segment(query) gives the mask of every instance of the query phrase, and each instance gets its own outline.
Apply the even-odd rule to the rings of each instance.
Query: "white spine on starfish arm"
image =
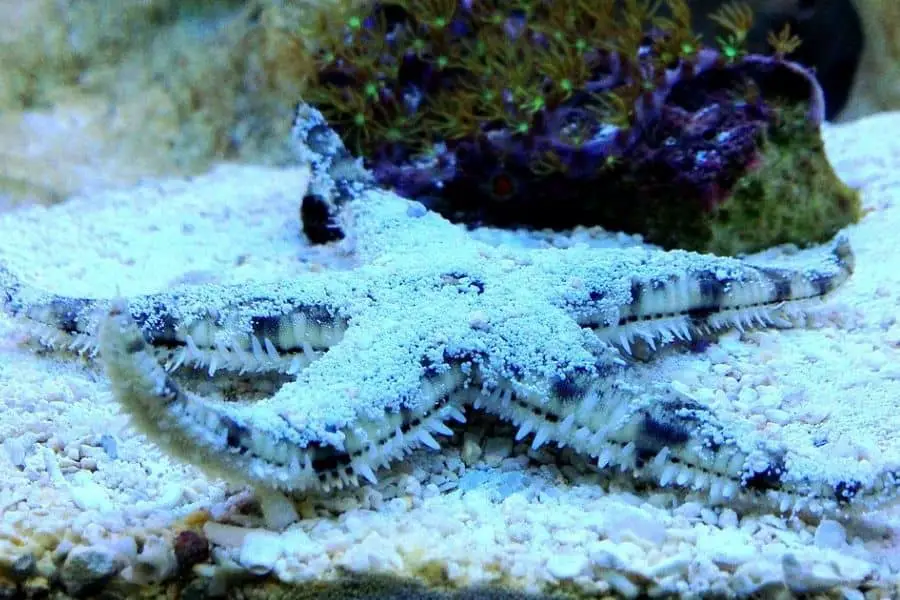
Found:
[[[377,481],[374,470],[404,456],[420,445],[440,448],[432,433],[447,435],[452,433],[444,423],[448,419],[464,421],[461,405],[463,374],[457,369],[452,369],[442,375],[423,382],[422,390],[432,401],[421,403],[422,410],[386,413],[372,423],[361,419],[351,428],[335,429],[326,441],[320,433],[312,435],[298,430],[290,423],[268,411],[200,398],[182,389],[158,363],[149,345],[130,315],[125,301],[120,299],[113,302],[107,316],[100,321],[99,347],[114,394],[134,418],[135,425],[179,458],[221,476],[280,491],[328,490],[358,484],[358,475],[372,483]]]
[[[296,374],[341,340],[347,325],[346,320],[327,308],[327,298],[315,293],[316,302],[299,303],[295,297],[269,298],[269,305],[253,307],[250,311],[242,311],[227,302],[248,308],[254,303],[246,297],[255,293],[251,285],[233,285],[214,292],[219,304],[215,306],[204,295],[204,285],[134,298],[129,310],[151,345],[151,352],[171,370],[184,366],[207,369],[210,377],[220,369],[238,373],[271,371]],[[24,322],[31,337],[45,347],[96,356],[98,322],[109,310],[109,300],[60,296],[42,291],[23,282],[4,266],[0,264],[0,280],[4,310]],[[307,288],[316,288],[311,281],[306,283]]]
[[[592,457],[599,468],[616,468],[656,482],[661,486],[676,485],[704,493],[711,504],[743,500],[781,512],[808,511],[815,514],[866,511],[895,498],[900,484],[900,471],[887,467],[864,480],[834,476],[823,478],[807,473],[794,473],[782,448],[759,442],[748,448],[718,422],[708,409],[688,396],[672,389],[642,390],[627,384],[627,366],[607,367],[603,377],[577,377],[565,386],[566,398],[554,393],[552,385],[545,394],[513,394],[507,386],[481,402],[485,409],[507,419],[519,427],[518,439],[533,432],[533,450],[549,440]]]
[[[647,279],[636,276],[631,280],[631,301],[616,308],[616,320],[609,319],[609,311],[598,310],[603,300],[580,307],[573,316],[583,326],[592,329],[600,340],[620,346],[629,353],[632,342],[639,338],[651,348],[676,340],[688,341],[698,333],[708,333],[727,328],[739,329],[790,324],[790,317],[804,315],[807,308],[817,305],[851,276],[855,266],[853,254],[846,237],[840,236],[833,241],[829,252],[820,266],[797,270],[754,265],[748,262],[737,271],[718,273],[712,269],[687,269],[682,273]]]

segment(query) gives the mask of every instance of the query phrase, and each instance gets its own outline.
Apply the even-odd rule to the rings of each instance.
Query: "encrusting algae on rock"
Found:
[[[642,234],[646,240],[666,247],[730,254],[751,252],[782,243],[820,243],[860,217],[859,196],[839,181],[824,156],[819,128],[825,114],[823,93],[812,72],[785,57],[802,42],[786,28],[769,36],[773,55],[747,54],[744,44],[753,18],[746,4],[729,3],[710,16],[724,31],[709,47],[690,28],[691,15],[686,0],[599,2],[409,0],[405,2],[339,2],[333,12],[322,11],[308,35],[318,41],[318,79],[304,95],[327,115],[353,152],[362,156],[379,184],[416,199],[453,220],[473,225],[566,229],[583,224]]]

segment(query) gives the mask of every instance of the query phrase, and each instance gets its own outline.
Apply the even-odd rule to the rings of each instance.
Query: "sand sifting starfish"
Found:
[[[378,480],[377,472],[421,445],[437,449],[450,421],[465,423],[467,411],[482,409],[518,426],[517,440],[530,435],[534,449],[551,442],[590,456],[597,465],[699,492],[711,503],[744,499],[765,510],[831,513],[872,508],[898,496],[898,470],[886,467],[867,476],[824,474],[792,465],[790,448],[758,437],[748,425],[722,421],[706,403],[668,381],[652,381],[652,364],[703,336],[725,329],[788,325],[852,275],[853,257],[847,241],[839,236],[817,259],[788,267],[679,251],[592,248],[526,249],[488,246],[414,202],[376,188],[317,111],[301,105],[295,127],[299,154],[312,165],[312,182],[305,203],[332,219],[320,223],[357,264],[353,269],[311,273],[287,281],[229,286],[200,285],[131,299],[93,300],[54,296],[29,287],[6,270],[0,272],[6,310],[27,320],[45,345],[99,353],[116,397],[146,434],[170,452],[217,475],[278,492],[321,492]],[[188,387],[206,387],[205,396]]]

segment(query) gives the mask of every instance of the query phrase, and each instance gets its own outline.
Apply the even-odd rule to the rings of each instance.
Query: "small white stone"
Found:
[[[426,207],[421,203],[417,201],[410,201],[407,207],[407,216],[411,218],[420,218],[425,215],[428,211]]]
[[[785,583],[793,593],[808,594],[825,593],[846,582],[831,564],[820,563],[799,560],[794,554],[789,552],[782,557],[782,565]]]
[[[601,569],[622,570],[630,563],[630,558],[623,547],[609,540],[602,540],[590,546],[588,553],[592,565]]]
[[[463,442],[461,452],[461,458],[466,466],[471,466],[479,461],[483,453],[483,450],[476,436],[467,432],[463,436]]]
[[[833,520],[825,519],[820,522],[815,531],[814,538],[815,545],[824,548],[840,549],[846,545],[846,530],[841,524]]]
[[[792,415],[786,411],[779,409],[770,409],[765,412],[766,417],[770,422],[783,425],[791,421]]]
[[[88,510],[109,511],[113,509],[113,505],[105,489],[101,486],[89,480],[83,480],[83,481],[70,487],[70,493],[73,501],[81,510]],[[86,474],[86,472],[80,472]]]
[[[747,404],[752,404],[758,399],[759,395],[757,391],[753,388],[749,387],[742,387],[738,395],[738,400]]]
[[[728,508],[724,508],[719,517],[718,522],[719,526],[723,528],[738,528],[738,519],[736,514],[734,510]]]
[[[138,555],[137,544],[134,538],[130,536],[116,536],[106,542],[106,546],[118,555],[125,562],[130,563],[134,561]]]
[[[668,577],[677,574],[687,574],[692,561],[692,558],[689,553],[682,553],[663,560],[655,565],[649,570],[648,574],[655,579],[659,579],[664,577]]]
[[[211,544],[228,548],[237,548],[242,546],[245,538],[248,533],[255,530],[246,528],[210,521],[204,524],[203,529],[204,534]]]
[[[718,517],[715,512],[711,509],[707,507],[703,507],[700,512],[700,516],[702,521],[706,524],[712,526],[716,526],[718,522]]]
[[[471,312],[468,316],[469,326],[473,329],[481,331],[489,331],[491,327],[489,318],[485,311],[477,310]]]
[[[11,463],[17,467],[22,467],[25,463],[26,454],[27,448],[23,436],[18,436],[20,437],[9,438],[4,441],[3,446]]]
[[[257,490],[256,494],[268,529],[280,531],[299,520],[299,516],[292,500],[282,493],[264,490]]]
[[[386,512],[390,514],[402,514],[408,511],[411,506],[411,502],[409,498],[403,497],[396,497],[398,498],[393,498],[386,503]]]
[[[178,483],[170,483],[164,488],[157,501],[158,508],[163,509],[173,509],[181,503],[184,493],[184,488],[182,484]]]
[[[484,460],[487,465],[493,467],[497,466],[512,453],[513,445],[513,440],[508,437],[490,437],[485,440],[483,448],[484,456]]]
[[[703,507],[701,503],[693,501],[689,501],[677,506],[673,511],[674,514],[678,515],[690,520],[699,518]]]
[[[282,533],[281,540],[285,555],[301,561],[306,560],[310,558],[324,553],[324,549],[322,545],[313,539],[299,526],[295,526]]]
[[[145,542],[142,550],[133,565],[133,574],[136,581],[143,584],[160,583],[173,576],[177,569],[177,560],[172,545],[159,537],[149,537]]]
[[[268,573],[274,568],[276,561],[283,555],[283,545],[279,535],[266,530],[253,530],[246,535],[241,546],[238,561],[242,566],[255,575],[263,575]]]
[[[353,572],[359,573],[364,572],[400,572],[404,564],[403,560],[393,545],[386,539],[373,531],[365,539],[349,548],[337,562],[342,566]]]
[[[844,587],[840,589],[843,600],[865,600],[866,598],[862,591],[854,588]]]
[[[712,530],[705,534],[698,537],[697,544],[698,551],[709,557],[716,565],[732,568],[737,567],[753,559],[757,553],[749,537],[740,530],[726,529],[722,530]]]
[[[602,574],[604,579],[621,597],[629,599],[637,598],[640,592],[640,588],[628,578],[625,574],[612,571],[607,571]]]
[[[420,480],[412,476],[406,476],[402,482],[403,488],[406,494],[413,496],[418,496],[422,494],[422,485]]]
[[[716,364],[712,366],[712,371],[718,375],[725,375],[729,373],[732,369],[731,365],[722,363],[723,364]]]
[[[546,567],[550,574],[555,578],[559,580],[566,580],[573,579],[586,571],[589,566],[589,559],[583,554],[576,554],[554,554],[547,560]]]
[[[635,538],[648,541],[654,544],[659,544],[666,540],[666,530],[665,525],[649,512],[637,507],[624,505],[618,507],[607,516],[606,527],[610,539],[617,541],[630,538]]]
[[[749,597],[765,587],[775,587],[783,583],[783,574],[777,565],[766,561],[756,561],[743,564],[734,571],[732,587],[739,597]]]

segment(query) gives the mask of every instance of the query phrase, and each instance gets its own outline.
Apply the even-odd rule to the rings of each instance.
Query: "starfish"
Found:
[[[854,264],[848,241],[839,235],[817,259],[800,265],[760,263],[688,252],[585,247],[530,249],[489,246],[415,202],[379,188],[317,111],[301,104],[294,129],[299,156],[310,165],[312,179],[302,207],[310,236],[329,240],[354,261],[352,269],[309,273],[292,280],[231,286],[201,285],[127,299],[89,299],[58,296],[32,288],[6,269],[0,270],[4,308],[25,320],[44,345],[100,355],[115,396],[140,429],[169,452],[216,475],[275,493],[319,493],[378,480],[377,471],[422,446],[438,449],[451,421],[466,423],[467,411],[482,410],[513,423],[534,449],[551,442],[590,456],[597,465],[702,493],[711,504],[742,499],[767,510],[833,514],[870,509],[898,496],[898,470],[886,466],[867,477],[817,474],[793,466],[789,448],[753,435],[753,429],[719,419],[711,407],[671,382],[652,381],[652,363],[722,329],[790,325],[850,277]],[[205,396],[189,386],[209,388]]]

